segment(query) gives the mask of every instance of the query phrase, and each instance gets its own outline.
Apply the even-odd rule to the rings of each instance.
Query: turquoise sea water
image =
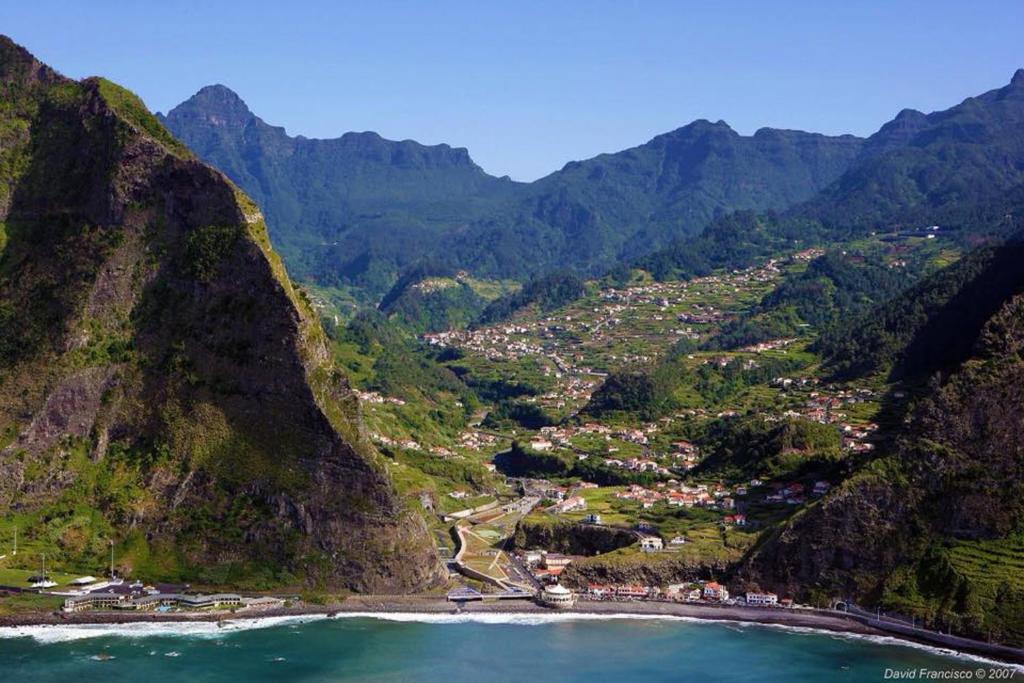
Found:
[[[994,666],[977,660],[960,659],[909,646],[836,635],[757,626],[658,619],[581,619],[489,616],[480,621],[457,621],[449,617],[428,617],[426,622],[410,616],[402,621],[355,617],[300,622],[265,622],[262,627],[219,628],[211,624],[148,625],[91,628],[55,627],[0,631],[0,681],[145,681],[155,683],[170,681],[398,681],[499,683],[596,682],[731,681],[881,681],[887,670],[989,670]],[[1014,676],[1024,681],[1024,671]]]

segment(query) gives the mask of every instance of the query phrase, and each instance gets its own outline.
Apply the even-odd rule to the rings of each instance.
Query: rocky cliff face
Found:
[[[635,544],[637,540],[636,534],[628,530],[612,527],[559,522],[555,523],[536,523],[525,520],[518,524],[514,536],[514,541],[516,549],[543,549],[564,554],[589,556],[609,552]]]
[[[560,582],[573,587],[583,589],[589,584],[663,586],[725,576],[731,565],[731,561],[725,558],[713,557],[697,558],[670,552],[649,554],[633,553],[590,557],[571,563],[559,578]]]
[[[27,535],[54,554],[87,563],[110,537],[121,542],[123,567],[152,576],[273,581],[296,575],[311,584],[375,591],[404,591],[421,587],[438,577],[438,562],[422,519],[406,509],[389,482],[384,465],[362,436],[356,401],[342,375],[332,367],[319,325],[302,293],[294,289],[268,241],[260,210],[223,176],[192,157],[129,92],[99,78],[74,83],[51,71],[4,37],[0,41],[0,327],[0,503],[28,527]]]

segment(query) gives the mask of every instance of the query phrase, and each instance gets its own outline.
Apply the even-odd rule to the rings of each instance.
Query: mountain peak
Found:
[[[1014,87],[1024,87],[1024,68],[1018,68],[1015,72],[1010,81],[1010,85]]]
[[[201,88],[193,97],[201,99],[219,99],[237,102],[245,106],[239,95],[229,87],[222,84],[211,84]]]
[[[697,132],[717,131],[722,132],[734,132],[732,128],[723,120],[713,122],[709,120],[701,118],[694,121],[678,130],[687,130]]]
[[[240,127],[252,120],[255,116],[238,94],[226,86],[221,84],[206,85],[190,98],[170,111],[167,118],[184,115],[200,118],[210,125]]]
[[[28,83],[41,81],[48,82],[61,78],[57,73],[37,60],[30,52],[7,36],[0,34],[0,81],[5,83],[14,82]]]
[[[897,121],[918,121],[926,116],[923,112],[910,108],[903,108],[896,116],[894,120]]]

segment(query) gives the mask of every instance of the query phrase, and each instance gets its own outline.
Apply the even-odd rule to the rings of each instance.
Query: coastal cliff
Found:
[[[196,159],[161,126],[135,95],[99,77],[76,82],[60,76],[6,38],[0,39],[0,298],[0,501],[10,521],[27,528],[25,541],[85,567],[103,557],[111,539],[119,544],[119,569],[147,577],[261,585],[295,582],[346,589],[399,592],[423,588],[440,575],[436,554],[422,519],[405,505],[392,487],[382,460],[363,435],[357,402],[343,375],[333,366],[322,330],[304,293],[294,287],[269,243],[260,209],[225,177]]]

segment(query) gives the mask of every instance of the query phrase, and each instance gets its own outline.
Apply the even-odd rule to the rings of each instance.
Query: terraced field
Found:
[[[975,585],[989,587],[994,591],[1003,585],[1016,590],[1024,590],[1024,534],[1007,539],[957,542],[951,549],[949,553],[951,563],[956,570],[971,580]]]

